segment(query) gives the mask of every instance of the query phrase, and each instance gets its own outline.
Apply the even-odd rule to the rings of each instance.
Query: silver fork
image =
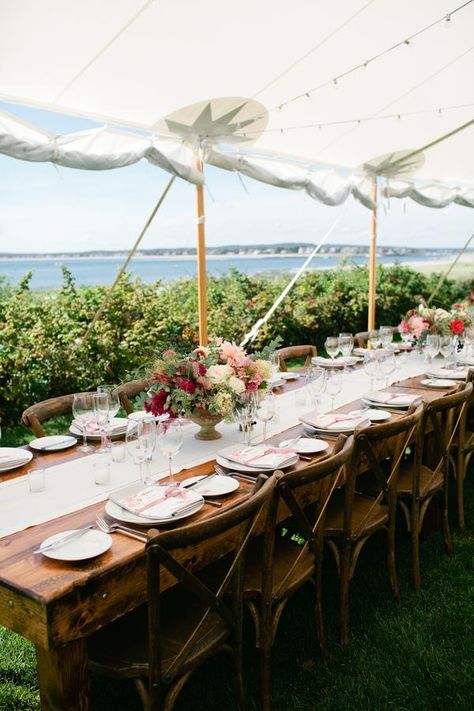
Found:
[[[103,532],[108,533],[119,532],[125,535],[145,543],[147,540],[147,535],[136,530],[115,522],[110,523],[103,515],[97,514],[96,521],[97,525]]]

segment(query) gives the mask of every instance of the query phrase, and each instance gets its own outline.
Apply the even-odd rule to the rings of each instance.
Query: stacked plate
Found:
[[[118,437],[124,435],[126,431],[128,422],[128,418],[112,418],[108,430],[108,437]],[[100,430],[97,428],[92,431],[86,430],[86,435],[88,439],[95,440],[101,440],[101,435]],[[70,432],[75,435],[82,436],[82,428],[74,419],[69,429]]]
[[[111,493],[105,507],[105,512],[118,521],[150,527],[156,524],[162,524],[175,522],[193,515],[203,507],[204,503],[203,496],[192,488],[182,488],[176,484],[158,486],[154,485],[146,487],[140,483],[132,485]]]
[[[0,447],[0,473],[6,472],[13,469],[23,466],[31,461],[33,457],[33,454],[23,449],[11,447]]]
[[[298,459],[298,455],[295,450],[279,451],[278,448],[263,444],[253,447],[240,447],[233,445],[221,451],[216,458],[216,462],[227,469],[254,474],[264,471],[273,471],[277,469],[286,469],[297,463]]]
[[[347,366],[352,366],[360,362],[361,358],[356,356],[342,357],[338,357],[334,359],[319,357],[321,356],[317,356],[312,358],[311,363],[317,366],[332,368],[343,368]]]
[[[364,413],[353,416],[349,414],[338,413],[318,414],[312,415],[310,414],[300,418],[306,431],[311,434],[335,436],[335,435],[344,434],[348,435],[354,432],[355,428],[370,424],[369,420]]]
[[[390,392],[385,392],[373,391],[365,394],[362,398],[363,403],[375,408],[380,408],[389,407],[392,409],[397,409],[404,410],[409,408],[413,404],[418,404],[421,400],[420,396],[408,393]]]
[[[60,435],[56,436],[46,436],[32,440],[28,445],[34,450],[42,452],[51,452],[60,451],[64,449],[67,449],[77,444],[77,439],[74,437],[66,435]]]
[[[444,367],[442,368],[427,370],[426,373],[430,378],[440,378],[444,379],[465,380],[468,374],[468,368],[452,368]]]

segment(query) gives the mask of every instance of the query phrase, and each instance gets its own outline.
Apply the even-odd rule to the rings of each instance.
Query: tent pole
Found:
[[[368,314],[368,331],[375,329],[375,310],[376,288],[376,250],[377,228],[377,176],[373,176],[372,191],[371,196],[374,206],[371,213],[370,234],[370,248],[369,271],[369,291]]]
[[[199,344],[202,346],[208,346],[207,315],[206,271],[205,219],[204,204],[204,185],[199,185],[196,187],[197,207],[197,225],[198,231],[197,238],[197,271],[198,293],[199,333]],[[203,173],[203,166],[200,154],[196,161],[196,166],[197,170]]]

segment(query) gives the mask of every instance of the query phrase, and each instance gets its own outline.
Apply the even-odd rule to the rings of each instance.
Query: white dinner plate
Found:
[[[54,560],[67,561],[79,561],[91,559],[107,551],[112,546],[112,539],[110,535],[98,530],[91,529],[78,538],[74,539],[55,549],[41,551],[43,555]],[[41,547],[46,546],[59,540],[65,536],[74,533],[75,528],[52,535],[42,542]]]
[[[391,413],[382,409],[371,409],[367,410],[355,410],[348,413],[355,416],[362,415],[366,416],[371,422],[381,422],[390,419]]]
[[[425,379],[421,380],[421,384],[427,387],[438,388],[448,388],[453,387],[459,385],[455,380],[451,380],[439,378],[435,378],[433,379]]]
[[[139,410],[141,411],[135,411],[129,414],[128,414],[127,418],[131,420],[138,421],[139,421],[147,417],[152,417],[154,416],[150,413],[149,413],[144,410]]]
[[[290,372],[282,372],[280,375],[281,378],[286,381],[296,380],[300,378],[301,374],[300,373]]]
[[[290,447],[298,453],[305,454],[310,454],[325,451],[329,447],[329,443],[324,441],[312,438],[302,438],[297,441],[295,445]],[[281,441],[278,446],[284,448],[291,444],[294,438]]]
[[[126,523],[131,523],[138,525],[145,526],[149,528],[157,524],[173,523],[193,515],[202,508],[204,504],[204,500],[202,497],[196,501],[195,507],[173,517],[150,519],[139,516],[123,509],[117,504],[109,500],[105,503],[105,510],[108,515],[117,520]]]
[[[229,476],[216,475],[212,475],[208,482],[204,482],[201,484],[196,484],[192,489],[203,496],[220,496],[228,494],[239,488],[239,482],[235,479]],[[181,483],[181,487],[187,489],[192,483],[206,478],[208,475],[192,476],[188,478]]]
[[[468,374],[468,369],[449,369],[447,368],[438,370],[426,371],[426,375],[430,378],[450,379],[461,380],[465,380]]]
[[[31,461],[33,457],[32,453],[20,448],[10,447],[0,447],[0,472],[4,472],[23,466]]]
[[[373,401],[367,398],[363,397],[361,399],[363,403],[367,405],[371,408],[378,409],[382,409],[388,407],[391,409],[402,410],[400,411],[407,410],[411,404],[415,404],[417,403],[406,403],[402,404],[396,403],[385,403]]]
[[[112,418],[111,423],[112,427],[109,427],[108,432],[108,436],[113,438],[125,434],[128,422],[128,418]],[[69,429],[71,433],[82,436],[82,429],[73,421]],[[94,441],[97,441],[101,439],[101,432],[96,432],[90,433],[86,432],[87,439]]]
[[[290,467],[297,463],[298,459],[297,453],[290,457],[284,466],[268,468],[262,467],[253,467],[232,461],[226,458],[225,456],[218,454],[216,457],[216,462],[227,469],[244,473],[249,473],[256,474],[263,471],[270,472],[276,469],[280,470],[289,468]]]
[[[47,436],[35,439],[29,442],[29,446],[33,449],[40,451],[51,452],[58,451],[69,448],[77,444],[77,439],[74,437],[66,435],[60,435],[56,436]]]
[[[272,380],[268,382],[268,384],[271,389],[283,386],[285,384],[285,380],[282,378],[277,378],[279,379]]]

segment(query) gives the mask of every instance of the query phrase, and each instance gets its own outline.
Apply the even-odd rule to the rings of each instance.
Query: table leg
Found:
[[[40,689],[41,705],[42,711],[89,711],[90,707],[89,686],[89,674],[87,664],[87,649],[85,640],[77,640],[50,652],[36,646],[37,667]]]

